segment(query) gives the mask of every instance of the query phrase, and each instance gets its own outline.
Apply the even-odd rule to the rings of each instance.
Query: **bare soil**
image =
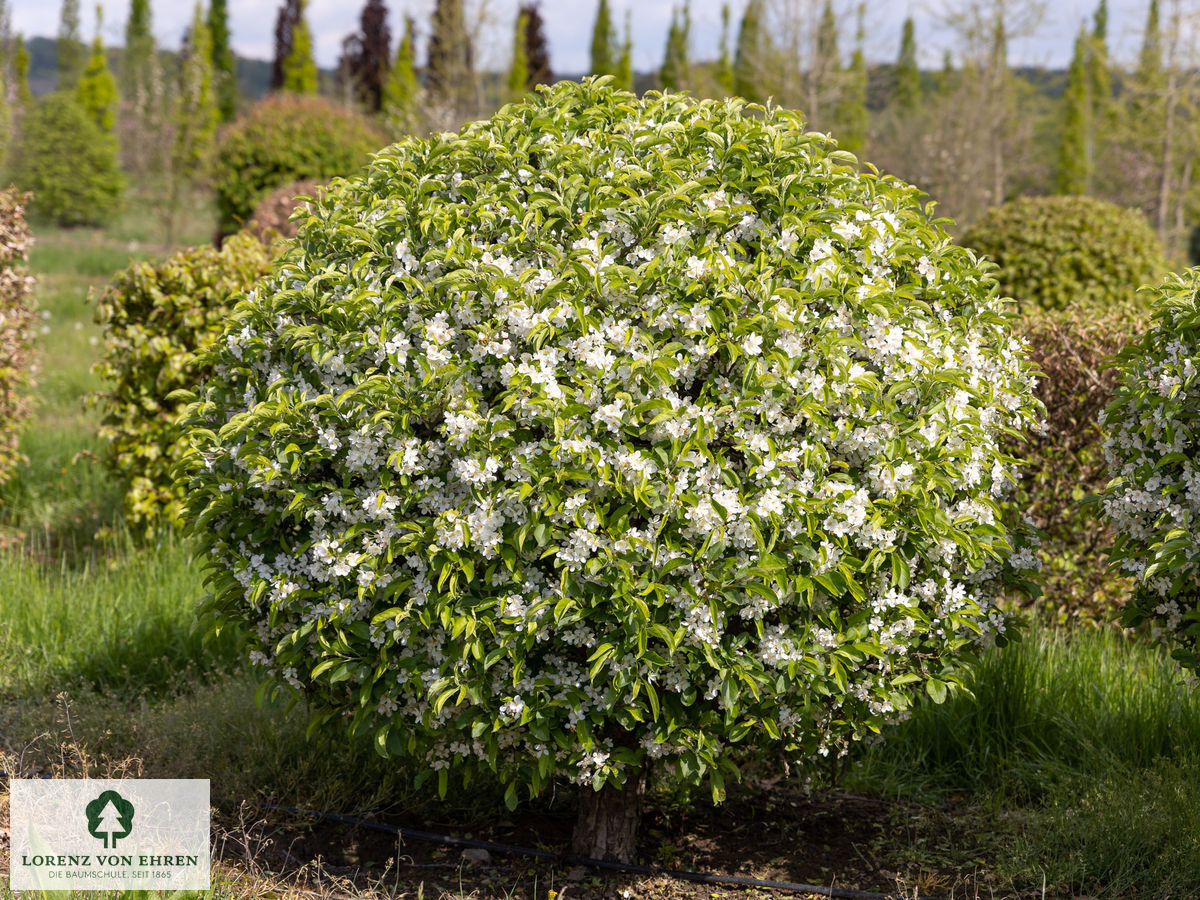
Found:
[[[988,854],[999,823],[989,822],[984,811],[967,807],[930,807],[835,791],[806,793],[777,786],[742,786],[721,806],[693,802],[687,810],[664,810],[651,803],[640,834],[637,863],[641,865],[884,893],[897,897],[1014,898],[1037,895],[997,884]],[[279,814],[260,817],[253,850],[254,864],[274,873],[320,870],[324,876],[394,896],[567,900],[571,898],[653,898],[657,900],[710,900],[717,897],[810,896],[818,895],[724,884],[697,883],[662,874],[626,874],[504,852],[469,850],[323,820],[307,821]],[[467,832],[450,822],[418,821],[401,813],[378,817],[379,823],[458,837],[567,854],[575,812],[567,801],[539,809],[526,809]]]

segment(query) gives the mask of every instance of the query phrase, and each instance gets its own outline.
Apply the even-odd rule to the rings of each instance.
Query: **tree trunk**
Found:
[[[631,774],[624,786],[606,784],[599,792],[585,786],[580,791],[578,816],[571,843],[571,853],[578,856],[624,863],[634,862],[638,827],[640,822],[645,788],[645,772]]]

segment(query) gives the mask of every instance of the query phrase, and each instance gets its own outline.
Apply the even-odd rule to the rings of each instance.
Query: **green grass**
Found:
[[[1021,643],[985,655],[969,682],[974,697],[955,697],[940,706],[926,701],[881,744],[868,750],[850,779],[853,788],[933,803],[960,797],[995,814],[1007,812],[1011,829],[996,845],[998,871],[1017,881],[1042,878],[1060,890],[1107,898],[1200,896],[1200,696],[1182,684],[1180,671],[1166,653],[1113,628],[1081,628],[1069,631],[1035,627]]]
[[[195,626],[192,611],[203,593],[199,572],[190,564],[188,547],[168,538],[162,544],[146,548],[118,547],[107,557],[98,555],[78,567],[48,564],[22,553],[0,554],[0,677],[0,689],[23,694],[52,694],[65,686],[84,683],[109,692],[130,693],[167,687],[228,664],[234,656],[235,637],[231,632],[218,639],[206,640],[204,631]]]

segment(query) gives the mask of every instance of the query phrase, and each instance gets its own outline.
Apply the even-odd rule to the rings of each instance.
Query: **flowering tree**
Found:
[[[583,786],[576,852],[629,859],[646,772],[710,786],[718,798],[744,752],[759,748],[798,762],[839,753],[905,712],[921,689],[940,700],[957,681],[961,656],[1005,630],[994,596],[1033,562],[1025,526],[1009,529],[998,504],[1014,476],[1001,437],[1035,418],[1029,376],[987,276],[921,209],[914,188],[868,174],[792,113],[670,95],[638,98],[592,80],[556,86],[454,135],[402,142],[380,153],[361,174],[335,182],[303,225],[298,246],[240,307],[211,357],[216,372],[193,411],[191,472],[185,483],[193,523],[211,564],[212,614],[250,626],[253,660],[307,698],[318,718],[372,734],[379,752],[423,758],[445,788],[452,772],[491,769],[507,782],[510,804],[562,777]]]
[[[1112,480],[1102,503],[1117,535],[1112,561],[1135,578],[1135,591],[1122,616],[1127,626],[1150,623],[1153,634],[1175,644],[1174,657],[1194,675],[1200,668],[1200,539],[1196,528],[1200,513],[1200,454],[1197,449],[1200,417],[1200,385],[1197,378],[1200,359],[1200,270],[1192,269],[1181,275],[1171,275],[1158,289],[1152,325],[1140,339],[1129,343],[1115,358],[1122,383],[1100,421],[1106,433],[1104,448]]]

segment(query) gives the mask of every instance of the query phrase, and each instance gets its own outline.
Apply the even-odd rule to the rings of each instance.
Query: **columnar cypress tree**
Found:
[[[729,50],[729,39],[730,11],[728,3],[723,3],[721,9],[722,31],[721,29],[720,53],[716,68],[715,79],[719,90],[726,96],[733,95],[735,87],[734,72]]]
[[[207,23],[212,45],[212,64],[215,81],[218,110],[222,121],[231,121],[236,114],[238,91],[235,56],[230,43],[230,31],[228,23],[227,0],[211,0],[207,18]]]
[[[511,64],[507,78],[507,87],[509,99],[514,100],[521,98],[529,90],[529,72],[527,58],[527,47],[526,34],[529,22],[528,15],[522,7],[518,12],[515,26]]]
[[[624,34],[615,79],[616,86],[623,90],[633,91],[635,87],[635,78],[632,61],[632,32],[630,11],[626,10]]]
[[[591,75],[615,75],[617,71],[617,61],[614,50],[616,39],[607,0],[600,0],[594,25],[591,46]]]
[[[541,84],[553,84],[554,78],[551,66],[544,24],[538,2],[525,3],[520,7],[527,17],[527,23],[525,31],[525,53],[528,72],[528,80],[527,84],[529,89]]]
[[[900,49],[895,71],[895,79],[893,95],[893,103],[903,113],[910,113],[919,108],[921,99],[921,90],[920,73],[917,61],[914,21],[911,16],[904,20]]]
[[[1089,39],[1087,32],[1082,29],[1076,39],[1068,76],[1068,82],[1063,97],[1062,131],[1058,153],[1055,187],[1059,194],[1083,194],[1087,192],[1091,179],[1092,161],[1089,157],[1088,137],[1091,123],[1091,103],[1087,62]]]
[[[385,114],[393,121],[400,132],[405,134],[414,130],[417,123],[417,101],[419,86],[415,68],[415,23],[412,17],[406,17],[405,31],[398,45],[396,56],[385,81],[383,104]]]
[[[290,52],[281,60],[282,79],[281,90],[296,94],[315,94],[318,88],[318,72],[313,58],[312,37],[305,16],[306,0],[296,0],[295,4],[297,12],[291,30],[291,41]]]
[[[59,29],[56,47],[57,57],[58,85],[59,89],[73,89],[77,84],[85,64],[85,56],[84,47],[80,37],[80,19],[79,0],[63,0]]]
[[[101,38],[102,22],[102,8],[97,4],[97,23],[96,32],[86,67],[77,85],[77,96],[84,109],[106,134],[111,134],[116,124],[118,97],[116,81],[108,67],[106,55]]]
[[[428,89],[434,100],[459,114],[474,114],[478,105],[478,93],[473,63],[474,59],[472,43],[467,30],[462,0],[436,0],[428,51],[427,78]]]
[[[350,36],[344,41],[341,68],[348,87],[359,102],[370,112],[379,112],[383,106],[383,93],[390,66],[390,30],[387,23],[387,9],[383,0],[367,0],[360,17],[360,32]]]
[[[734,93],[750,101],[759,102],[765,100],[769,93],[769,87],[764,85],[761,74],[768,65],[771,52],[770,41],[765,29],[765,20],[764,0],[748,0],[740,24],[734,64]]]
[[[673,9],[671,22],[668,33],[663,65],[660,71],[660,83],[665,90],[681,90],[690,86],[690,65],[688,47],[690,40],[690,9],[686,3],[682,10]]]
[[[301,0],[283,0],[276,18],[274,52],[270,89],[274,91],[282,90],[284,82],[284,62],[291,55],[293,42],[293,32],[300,16]]]

